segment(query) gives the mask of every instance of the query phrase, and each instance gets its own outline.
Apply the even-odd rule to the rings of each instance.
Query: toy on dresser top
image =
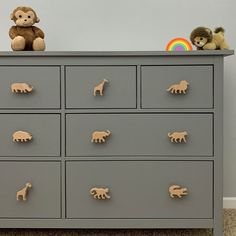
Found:
[[[211,29],[204,27],[198,27],[192,31],[190,37],[190,39],[193,45],[196,46],[197,50],[220,50],[229,49],[229,46],[226,41],[224,37],[224,34],[225,30],[221,27],[219,27],[214,30],[214,35]]]
[[[34,26],[34,24],[39,22],[40,20],[37,16],[36,12],[31,8],[29,7],[17,7],[11,14],[11,20],[13,20],[14,21],[16,25],[11,27],[9,31],[9,35],[12,40],[11,45],[13,51],[44,51],[45,49],[44,35],[43,31],[39,28]]]

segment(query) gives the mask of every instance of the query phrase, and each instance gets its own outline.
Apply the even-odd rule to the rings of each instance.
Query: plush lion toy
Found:
[[[17,7],[11,14],[11,20],[15,21],[16,26],[12,26],[9,31],[9,35],[12,40],[11,45],[13,51],[44,51],[45,49],[44,34],[42,30],[32,25],[39,22],[40,20],[37,16],[36,12],[31,8],[29,7]]]
[[[222,50],[225,49],[229,49],[229,47],[224,37],[224,29],[221,27],[216,28],[213,35],[212,31],[208,28],[204,27],[199,27],[195,29],[194,29],[191,34],[190,37],[192,44],[196,46],[197,50],[213,50],[218,49]]]

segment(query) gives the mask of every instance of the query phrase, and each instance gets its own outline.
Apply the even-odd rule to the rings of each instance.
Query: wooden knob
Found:
[[[27,200],[28,191],[31,187],[32,189],[32,184],[30,183],[26,183],[25,186],[26,187],[24,187],[18,191],[17,191],[16,195],[16,199],[18,200],[22,200],[21,199],[25,201]]]
[[[11,91],[14,93],[31,93],[33,91],[33,87],[26,83],[13,83],[11,86]]]
[[[184,142],[186,143],[186,138],[188,134],[187,131],[182,131],[184,132],[176,132],[168,133],[168,137],[169,137],[171,142],[179,143]]]
[[[27,142],[31,141],[33,137],[32,138],[32,134],[29,133],[24,131],[17,131],[13,133],[12,138],[13,142]]]
[[[169,92],[173,94],[186,94],[188,87],[189,83],[185,80],[181,80],[178,84],[174,84],[170,86],[167,90]]]
[[[188,195],[187,188],[184,188],[178,185],[173,185],[169,187],[169,193],[171,198],[177,198],[175,197],[182,198],[184,196]]]
[[[111,134],[112,133],[108,130],[106,131],[95,131],[92,133],[92,137],[91,142],[100,143],[104,143],[106,142],[106,138],[110,136]]]
[[[109,193],[109,189],[107,188],[99,188],[95,187],[90,190],[90,194],[96,199],[104,200],[106,199],[110,199],[110,196],[108,195]]]
[[[93,95],[96,96],[97,94],[97,93],[101,96],[103,96],[104,88],[106,83],[110,83],[109,82],[107,79],[103,79],[99,84],[94,87]]]

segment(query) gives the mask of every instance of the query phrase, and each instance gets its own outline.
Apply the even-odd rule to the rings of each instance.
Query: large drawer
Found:
[[[70,66],[66,68],[66,107],[69,108],[136,108],[136,66]],[[108,82],[103,83],[103,79],[106,79]],[[102,95],[100,95],[100,91],[103,91]]]
[[[0,116],[0,156],[60,156],[60,114],[2,114]],[[20,139],[12,141],[15,137]],[[25,133],[19,133],[18,131],[21,131]],[[30,139],[30,135],[33,137]]]
[[[66,156],[117,156],[121,155],[138,156],[138,155],[145,156],[149,155],[156,156],[186,156],[190,158],[197,156],[213,156],[213,118],[212,114],[67,114],[66,119]],[[168,133],[179,132],[187,131],[186,142],[182,141],[181,143],[171,142],[171,138],[168,137]],[[101,143],[91,142],[95,132],[105,132],[103,136],[105,140],[100,139]],[[109,136],[105,137],[105,135],[108,131],[112,132]]]
[[[213,108],[213,66],[209,65],[203,65],[199,66],[142,66],[141,69],[141,104],[142,108]],[[180,92],[179,88],[183,89],[181,93]],[[183,81],[187,81],[188,85],[186,87],[186,82]],[[166,91],[169,89],[170,87],[170,91]],[[184,90],[186,93],[184,94]]]
[[[50,66],[51,67],[41,66],[0,66],[0,109],[18,109],[22,108],[27,109],[60,108],[60,67]],[[15,88],[20,88],[19,83],[24,85],[20,85],[22,89],[21,92]],[[13,86],[16,90],[12,91],[12,84],[18,84]],[[29,87],[33,86],[33,90],[30,93]]]
[[[21,162],[0,162],[0,202],[0,217],[5,218],[60,218],[61,215],[60,177],[60,162],[27,162],[23,161]],[[26,196],[25,202],[22,197],[25,191],[22,189],[26,187],[27,182],[31,184],[31,188],[27,187]],[[18,194],[19,200],[17,200],[17,191],[22,191]]]
[[[110,161],[101,162],[95,161],[93,162],[87,161],[73,162],[66,162],[66,214],[67,218],[173,218],[212,218],[213,184],[213,171],[212,162],[182,161],[122,161]],[[187,188],[188,195],[179,195],[181,198],[174,196],[174,198],[170,197],[169,188],[174,185],[179,185],[180,187]],[[109,198],[101,199],[94,198],[89,191],[94,188],[102,188],[101,192],[105,190]],[[98,192],[91,191],[96,194]]]

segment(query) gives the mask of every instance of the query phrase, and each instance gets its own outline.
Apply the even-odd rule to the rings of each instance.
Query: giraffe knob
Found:
[[[104,88],[106,83],[110,83],[109,82],[107,79],[103,79],[99,84],[94,87],[93,94],[95,97],[97,94],[97,93],[101,96],[103,96],[104,92]]]
[[[28,191],[31,187],[32,189],[32,184],[30,183],[26,183],[25,186],[26,187],[24,187],[18,191],[17,191],[16,195],[16,199],[18,202],[21,198],[24,202],[25,201],[27,200]]]

